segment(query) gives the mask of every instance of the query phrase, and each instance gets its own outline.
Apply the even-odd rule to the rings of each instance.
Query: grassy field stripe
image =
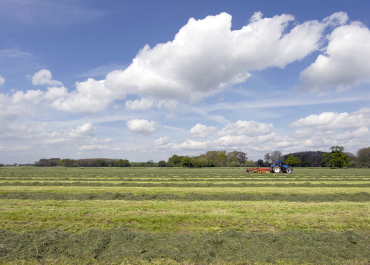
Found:
[[[349,194],[344,193],[336,194],[279,194],[281,193],[267,194],[239,193],[233,194],[197,194],[195,193],[182,195],[170,194],[138,194],[138,195],[130,193],[110,193],[108,192],[100,194],[93,193],[71,194],[67,194],[44,192],[37,193],[17,192],[13,192],[9,193],[0,193],[0,199],[47,200],[117,200],[140,201],[152,200],[155,201],[166,201],[170,200],[177,201],[276,201],[299,202],[333,202],[338,201],[361,202],[366,202],[370,201],[370,193],[364,192]]]
[[[338,264],[338,261],[346,261],[346,264],[363,264],[370,259],[369,244],[370,246],[370,236],[352,231],[341,233],[334,232],[306,234],[302,232],[292,231],[279,234],[265,233],[243,233],[232,231],[221,233],[191,234],[177,234],[134,232],[121,227],[107,230],[91,230],[81,233],[71,233],[58,230],[43,230],[32,232],[16,233],[0,230],[0,263],[19,259],[30,260],[35,259],[35,264],[44,264],[43,260],[66,261],[77,263],[89,261],[93,264],[121,264],[123,259],[131,264],[144,264],[139,261],[158,264],[221,264],[220,261],[235,264],[284,264]]]
[[[370,178],[338,178],[334,179],[324,178],[286,178],[282,179],[278,178],[218,178],[156,178],[110,178],[103,178],[99,179],[87,178],[18,178],[0,178],[0,181],[12,181],[10,182],[19,181],[65,181],[72,182],[70,181],[78,182],[118,182],[122,181],[145,182],[203,182],[222,182],[226,181],[231,182],[269,182],[273,181],[280,182],[289,182],[293,181],[302,182],[318,181],[331,182],[336,182],[340,181],[351,182],[353,181],[358,182],[370,182]]]
[[[92,187],[96,186],[101,187],[370,187],[370,183],[361,183],[357,184],[351,183],[322,183],[314,184],[309,182],[299,183],[249,183],[245,182],[239,183],[170,183],[166,182],[158,183],[146,183],[124,182],[120,183],[98,182],[1,182],[0,186],[88,186]]]

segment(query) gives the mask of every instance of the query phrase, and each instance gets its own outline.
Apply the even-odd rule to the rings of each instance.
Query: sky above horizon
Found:
[[[331,146],[338,145],[355,154],[359,148],[370,147],[370,22],[368,18],[370,2],[356,0],[314,1],[219,1],[215,0],[181,1],[83,1],[1,0],[0,9],[1,33],[0,54],[0,163],[32,163],[42,158],[116,158],[139,162],[167,160],[172,154],[196,156],[211,150],[244,151],[249,159],[263,159],[264,154],[277,150],[285,154],[301,151],[328,151]]]

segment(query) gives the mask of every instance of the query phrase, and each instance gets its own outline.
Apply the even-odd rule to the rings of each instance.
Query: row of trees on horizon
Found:
[[[197,168],[204,167],[255,167],[253,166],[268,167],[274,161],[280,160],[291,166],[306,167],[342,167],[346,166],[353,167],[370,167],[370,147],[359,149],[356,155],[344,151],[344,148],[339,146],[332,146],[331,152],[313,151],[307,151],[284,154],[279,151],[264,154],[264,159],[260,159],[256,161],[248,160],[247,153],[240,151],[236,151],[228,152],[224,150],[219,150],[209,151],[198,156],[180,156],[175,154],[166,161],[162,160],[158,162],[149,161],[145,162],[130,162],[126,159],[111,159],[107,158],[89,159],[62,159],[58,158],[42,159],[36,161],[34,165],[40,167],[60,166],[71,167],[193,167]]]

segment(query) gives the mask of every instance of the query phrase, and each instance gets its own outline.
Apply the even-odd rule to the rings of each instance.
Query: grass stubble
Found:
[[[0,169],[0,263],[9,264],[197,264],[368,264],[370,260],[369,248],[370,242],[370,171],[366,169],[295,169],[293,174],[246,174],[244,169],[228,169],[120,168],[25,168],[6,167]]]

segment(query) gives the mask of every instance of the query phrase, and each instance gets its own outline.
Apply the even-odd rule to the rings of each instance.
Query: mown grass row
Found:
[[[63,194],[76,194],[89,193],[100,194],[109,192],[112,193],[130,193],[138,195],[144,194],[148,195],[153,194],[170,194],[183,195],[195,193],[198,194],[236,194],[240,193],[259,194],[312,194],[310,195],[319,194],[352,194],[364,192],[370,192],[369,187],[262,187],[211,187],[213,188],[205,187],[188,187],[185,189],[182,187],[107,187],[85,186],[0,186],[0,193],[22,192],[31,193],[36,193],[45,192]]]
[[[12,233],[0,229],[0,239],[3,243],[0,247],[0,261],[4,262],[19,259],[29,259],[38,260],[41,264],[44,259],[57,261],[67,258],[93,263],[110,264],[132,263],[137,265],[139,261],[154,262],[161,264],[180,263],[195,264],[202,264],[222,261],[231,264],[244,264],[261,262],[265,263],[316,264],[336,264],[340,263],[355,264],[365,264],[370,258],[370,236],[350,231],[342,233],[323,233],[305,234],[301,232],[293,231],[280,234],[227,232],[219,234],[210,233],[201,235],[177,234],[153,234],[133,232],[126,229],[112,229],[108,230],[93,230],[79,234],[72,233],[56,230],[21,233]]]
[[[0,181],[12,181],[12,182],[21,180],[22,182],[29,181],[53,181],[57,180],[62,181],[88,181],[97,182],[101,181],[108,182],[112,181],[117,182],[124,181],[147,182],[159,182],[163,181],[172,182],[206,182],[218,182],[229,181],[237,182],[241,181],[254,182],[268,181],[266,182],[277,181],[277,182],[284,181],[296,181],[300,182],[305,181],[318,181],[333,182],[342,181],[346,182],[357,181],[370,181],[370,178],[348,178],[350,177],[342,178],[311,178],[306,177],[296,178],[298,177],[292,178],[248,178],[244,177],[236,178],[166,178],[162,177],[152,178],[70,178],[60,177],[35,178],[31,178],[27,177],[23,178],[17,178],[0,178]]]
[[[247,193],[225,194],[198,194],[194,193],[182,195],[172,194],[165,194],[161,193],[157,194],[143,194],[121,193],[108,193],[108,192],[100,194],[93,193],[71,194],[67,194],[44,192],[35,193],[17,192],[13,192],[9,193],[0,193],[0,199],[11,199],[34,200],[114,200],[143,201],[147,200],[153,201],[276,201],[299,202],[335,202],[339,201],[358,202],[370,202],[370,193],[364,192],[349,194],[344,193],[336,194],[285,194],[274,193],[272,194],[255,194]]]
[[[278,233],[291,230],[320,232],[325,231],[338,232],[352,230],[359,232],[370,232],[370,202],[350,202],[346,201],[330,202],[297,202],[275,201],[157,201],[153,200],[139,201],[113,200],[85,200],[81,201],[73,200],[19,200],[15,199],[9,200],[1,200],[0,228],[10,231],[22,231],[44,229],[57,229],[74,232],[88,231],[90,229],[107,229],[119,227],[125,227],[137,231],[175,233],[191,233],[224,232],[231,230],[246,232],[271,232]]]
[[[203,183],[184,183],[162,182],[158,183],[148,182],[121,182],[117,183],[103,182],[0,182],[0,187],[3,186],[58,186],[62,187],[69,186],[74,187],[72,186],[105,187],[182,187],[186,188],[187,187],[370,187],[370,182],[352,183],[324,183],[320,182],[314,183],[310,182],[298,183],[293,182],[287,183],[276,183],[272,182],[268,183],[245,183],[247,182],[235,183],[230,182],[224,183],[211,183],[207,182]]]

